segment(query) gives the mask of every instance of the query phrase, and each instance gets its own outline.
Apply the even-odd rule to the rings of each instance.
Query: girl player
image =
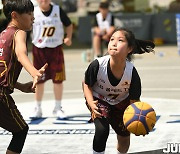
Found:
[[[141,81],[136,69],[131,62],[132,56],[134,54],[141,54],[147,52],[152,52],[155,46],[153,42],[147,41],[137,40],[132,32],[124,28],[120,28],[115,31],[111,37],[108,46],[108,55],[98,58],[91,63],[85,73],[85,79],[83,83],[84,94],[86,99],[86,103],[91,113],[92,120],[94,121],[95,127],[95,133],[93,143],[93,154],[104,154],[107,140],[109,133],[109,125],[111,125],[117,135],[117,153],[125,153],[128,151],[130,144],[130,134],[125,127],[123,123],[123,115],[124,111],[128,105],[136,101],[140,100],[141,90]]]

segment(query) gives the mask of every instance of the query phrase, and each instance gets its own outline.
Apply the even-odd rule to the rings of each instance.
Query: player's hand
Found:
[[[100,112],[98,111],[98,107],[97,106],[98,100],[93,101],[91,102],[91,106],[90,106],[93,113],[93,117],[94,115],[93,119],[94,118],[99,117],[97,118],[102,118],[102,116]]]
[[[41,70],[40,68],[37,73],[34,77],[33,79],[33,83],[32,88],[34,92],[35,90],[35,88],[37,83],[41,78],[45,71],[48,65],[47,62],[42,68],[41,66]]]
[[[43,67],[42,66],[40,70],[39,68],[39,72],[42,74],[40,75],[43,75],[48,65],[47,62]]]
[[[65,45],[70,46],[72,43],[71,39],[67,37],[65,38],[64,39],[64,44],[67,44]]]

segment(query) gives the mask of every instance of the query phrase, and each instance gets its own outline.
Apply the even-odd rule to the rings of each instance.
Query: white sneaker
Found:
[[[66,119],[67,117],[65,113],[62,109],[61,109],[57,111],[57,117],[60,119]]]
[[[29,118],[34,119],[41,118],[42,116],[42,109],[37,107],[35,107],[34,112],[32,116]]]
[[[57,108],[55,107],[53,111],[54,116],[55,115],[60,119],[66,119],[68,117],[64,114],[66,113],[61,109],[63,108]]]

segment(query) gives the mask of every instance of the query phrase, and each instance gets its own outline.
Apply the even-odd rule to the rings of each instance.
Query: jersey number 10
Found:
[[[53,35],[55,31],[55,27],[45,27],[43,31],[43,33],[42,37],[47,37],[45,36],[49,37],[53,36]]]

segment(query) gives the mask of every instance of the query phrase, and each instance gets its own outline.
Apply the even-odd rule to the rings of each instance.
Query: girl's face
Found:
[[[117,31],[111,36],[108,46],[108,52],[110,56],[115,57],[119,57],[119,56],[123,58],[123,57],[126,58],[128,54],[129,53],[133,50],[129,47],[128,48],[128,43],[123,31]]]

